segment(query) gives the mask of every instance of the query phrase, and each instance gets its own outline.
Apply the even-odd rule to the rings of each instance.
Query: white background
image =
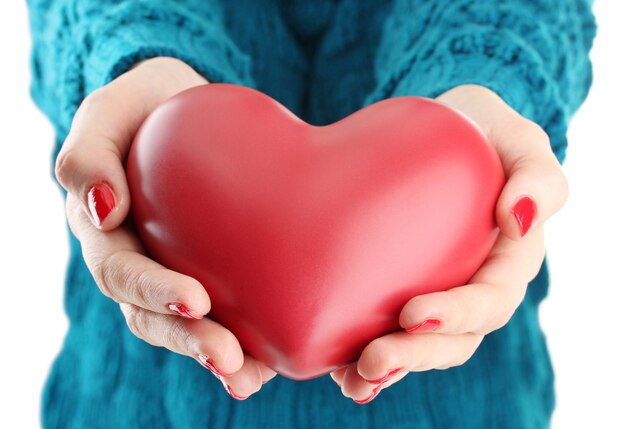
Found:
[[[626,40],[626,8],[623,2],[599,0],[595,8],[600,30],[592,54],[596,76],[590,96],[573,121],[570,130],[570,145],[565,167],[572,191],[567,206],[546,224],[547,246],[553,280],[550,295],[541,308],[542,321],[547,334],[556,372],[558,401],[552,427],[561,429],[577,427],[626,428],[626,387],[625,280],[622,271],[626,262],[626,209],[624,188],[626,184],[626,139],[623,126],[626,119],[626,77],[624,44]],[[0,72],[0,282],[4,298],[0,305],[0,428],[39,428],[40,393],[52,360],[60,347],[67,325],[62,306],[62,292],[68,253],[68,244],[62,197],[52,179],[50,168],[53,133],[47,119],[36,109],[29,96],[30,71],[28,61],[30,42],[25,4],[4,0],[0,4],[0,38],[2,57]]]

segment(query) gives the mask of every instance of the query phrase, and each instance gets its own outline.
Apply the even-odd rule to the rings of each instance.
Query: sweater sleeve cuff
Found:
[[[455,32],[454,35],[440,41],[433,49],[426,52],[411,51],[402,61],[380,80],[380,84],[366,101],[367,104],[389,97],[405,95],[416,95],[434,98],[455,87],[464,84],[477,84],[491,89],[520,114],[542,126],[550,136],[552,148],[559,161],[563,161],[565,155],[567,122],[556,83],[551,81],[540,56],[529,47],[516,35],[505,30],[473,26],[462,33]]]
[[[251,85],[249,56],[241,52],[225,33],[219,22],[220,17],[217,8],[209,19],[200,23],[191,15],[180,9],[153,7],[143,3],[139,6],[131,3],[114,10],[98,20],[95,24],[91,23],[87,34],[92,35],[95,42],[89,49],[84,67],[85,84],[87,93],[109,82],[127,70],[138,61],[155,56],[171,56],[186,62],[211,82],[225,82]]]
[[[60,110],[63,114],[60,118],[59,133],[68,133],[73,115],[86,95],[116,78],[141,60],[158,56],[170,56],[184,61],[211,82],[225,82],[254,86],[250,71],[251,65],[250,57],[239,49],[222,28],[220,9],[207,7],[200,21],[180,6],[170,5],[166,6],[139,1],[121,3],[117,6],[109,8],[96,18],[78,20],[79,24],[72,28],[71,44],[64,45],[64,54],[59,65],[63,79],[57,91],[62,93]]]

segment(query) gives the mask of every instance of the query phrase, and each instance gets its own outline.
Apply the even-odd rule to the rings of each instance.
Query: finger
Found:
[[[352,399],[359,404],[365,404],[371,402],[379,393],[382,388],[381,386],[373,386],[365,381],[359,374],[357,370],[357,363],[355,362],[346,367],[343,378],[340,385],[341,389],[343,395]]]
[[[345,373],[347,369],[347,366],[344,366],[332,372],[331,371],[330,376],[336,384],[340,387],[341,387]]]
[[[457,88],[442,95],[439,100],[459,110],[471,118],[484,131],[500,157],[507,180],[499,198],[496,209],[496,220],[503,233],[513,239],[519,239],[535,228],[542,224],[565,204],[568,196],[568,185],[559,163],[551,148],[548,135],[536,124],[526,119],[509,106],[494,93],[486,89],[466,84],[461,92]]]
[[[229,395],[235,399],[240,400],[244,400],[261,389],[263,382],[263,376],[260,368],[261,364],[255,359],[248,355],[245,355],[243,366],[235,373],[231,376],[227,377],[219,377]]]
[[[551,149],[547,135],[535,124],[524,119],[519,119],[508,126],[494,127],[492,135],[492,140],[502,160],[507,180],[496,206],[496,219],[500,230],[512,239],[519,239],[543,223],[564,205],[568,196],[568,185],[559,163]]]
[[[143,65],[121,76],[106,86],[95,91],[85,98],[75,114],[71,129],[56,159],[55,172],[58,181],[68,192],[76,195],[81,203],[82,207],[96,227],[109,230],[119,225],[127,215],[130,205],[130,197],[123,164],[136,131],[147,116],[159,104],[176,93],[192,86],[207,82],[190,68],[189,77],[185,79],[174,79],[174,67],[180,69],[182,62],[176,65],[165,60],[166,67],[161,60],[158,73],[154,72],[154,63],[150,61],[150,66]],[[168,76],[169,66],[172,70]]]
[[[77,198],[72,194],[68,194],[66,202],[68,221],[73,232],[80,241],[84,260],[102,293],[120,303],[130,303],[157,313],[174,314],[188,318],[200,319],[210,311],[211,304],[208,294],[202,285],[192,277],[170,270],[145,256],[145,250],[132,229],[126,224],[106,233],[95,228],[81,208]]]
[[[379,394],[383,389],[388,387],[405,377],[409,372],[404,370],[394,373],[393,376],[386,377],[384,382],[376,383],[366,380],[358,373],[358,363],[354,363],[347,367],[340,385],[342,389],[342,393],[346,396],[353,399],[357,403],[362,405],[372,402]]]
[[[152,312],[131,304],[122,303],[120,306],[130,330],[134,335],[150,344],[166,348],[177,353],[189,356],[195,359],[206,368],[212,371],[216,376],[232,374],[240,370],[244,362],[244,356],[240,346],[234,335],[224,327],[209,319],[191,320]]]
[[[529,282],[537,275],[545,253],[543,242],[543,228],[539,228],[528,235],[525,240],[513,240],[501,233],[490,254],[479,270],[470,280],[470,284],[445,291],[422,295],[412,298],[403,308],[399,317],[399,323],[408,332],[416,334],[432,331],[448,334],[459,334],[471,332],[479,334],[486,334],[500,328],[506,324],[523,299]]]
[[[482,340],[483,336],[475,334],[443,335],[434,333],[419,335],[413,335],[402,332],[396,332],[372,341],[363,351],[356,367],[359,376],[364,380],[369,380],[370,385],[379,383],[373,381],[384,379],[386,383],[393,381],[394,377],[408,371],[424,371],[432,369],[445,369],[465,363],[473,354]],[[358,387],[365,389],[364,385],[351,384],[347,386],[348,373],[344,379],[344,391]],[[388,377],[389,373],[395,373],[393,377]],[[394,372],[398,368],[402,368],[399,372]]]

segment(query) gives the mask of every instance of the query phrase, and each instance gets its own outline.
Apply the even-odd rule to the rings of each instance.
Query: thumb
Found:
[[[497,203],[496,218],[500,230],[511,239],[520,239],[541,225],[564,205],[568,197],[568,184],[557,159],[550,148],[549,139],[540,127],[524,119],[512,128],[499,130],[497,126],[493,128],[491,138],[502,160],[507,180]]]
[[[82,207],[97,228],[107,230],[115,228],[126,218],[130,207],[130,195],[125,176],[123,161],[130,145],[130,132],[134,125],[122,120],[114,110],[117,103],[115,101],[116,95],[105,87],[95,91],[85,99],[74,116],[71,129],[56,160],[55,171],[56,178],[62,186],[82,203]]]
[[[438,100],[464,113],[483,130],[499,155],[507,180],[498,200],[496,208],[496,220],[501,232],[511,239],[517,240],[534,230],[564,205],[568,195],[568,185],[559,163],[551,149],[549,138],[540,126],[522,116],[491,90],[477,85],[461,85],[439,96]]]
[[[173,58],[157,57],[142,62],[107,85],[96,90],[86,97],[74,116],[71,129],[56,160],[55,175],[60,184],[81,201],[83,209],[97,228],[104,230],[114,229],[122,223],[128,214],[131,201],[123,164],[137,130],[145,119],[159,104],[182,90],[208,82],[182,61]]]

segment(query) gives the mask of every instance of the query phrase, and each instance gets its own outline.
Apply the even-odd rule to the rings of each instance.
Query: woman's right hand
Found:
[[[220,379],[229,394],[237,399],[244,399],[259,390],[261,386],[275,375],[274,371],[243,352],[235,336],[223,326],[203,316],[209,312],[211,304],[208,294],[198,281],[188,276],[169,270],[148,257],[133,228],[126,221],[131,202],[123,164],[135,134],[146,117],[162,102],[181,91],[209,82],[186,64],[175,58],[157,57],[139,62],[135,67],[86,97],[74,116],[71,129],[56,161],[56,178],[67,191],[66,209],[69,226],[81,244],[84,260],[103,294],[119,303],[128,325],[133,334],[153,345],[165,347],[175,352],[192,357]]]

